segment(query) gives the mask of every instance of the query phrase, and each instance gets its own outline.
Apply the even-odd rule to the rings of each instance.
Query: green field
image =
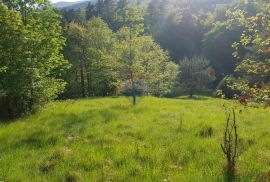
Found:
[[[140,98],[137,106],[132,106],[128,98],[121,97],[119,98],[102,98],[53,102],[37,113],[17,120],[0,124],[0,181],[104,181],[186,181],[191,182],[214,181],[224,181],[224,170],[226,162],[221,146],[226,119],[224,105],[229,108],[233,107],[237,108],[237,117],[240,138],[243,152],[237,163],[237,174],[239,181],[270,181],[270,109],[246,107],[238,105],[235,101],[228,101],[219,99],[203,98],[199,100],[179,99],[164,99],[149,97]],[[242,115],[238,112],[242,109]]]

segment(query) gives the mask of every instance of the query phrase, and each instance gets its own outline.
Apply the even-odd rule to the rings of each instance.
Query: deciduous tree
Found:
[[[241,95],[246,97],[246,99],[264,103],[269,106],[270,102],[270,50],[270,27],[270,8],[269,3],[260,1],[259,0],[257,5],[261,7],[261,12],[251,16],[243,10],[238,10],[234,12],[228,10],[228,15],[231,19],[231,21],[235,21],[245,27],[245,28],[241,36],[240,42],[236,42],[232,45],[235,49],[234,55],[239,61],[234,74],[236,81],[230,86],[241,91]],[[239,47],[241,46],[245,47],[248,51],[248,53],[243,55],[239,54]]]
[[[68,63],[64,59],[60,52],[64,44],[64,38],[61,36],[62,32],[60,25],[59,17],[45,1],[32,1],[23,1],[22,3],[15,1],[4,1],[0,11],[0,67],[1,69],[0,84],[1,96],[0,94],[1,116],[10,118],[36,109],[54,98],[64,90],[65,82],[60,79],[63,72],[68,67]]]

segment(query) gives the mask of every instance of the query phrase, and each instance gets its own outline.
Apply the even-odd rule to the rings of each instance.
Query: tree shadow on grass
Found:
[[[16,142],[16,143],[11,147],[15,149],[22,148],[40,148],[51,145],[52,146],[56,145],[58,139],[57,135],[46,133],[48,132],[41,130],[37,130],[39,131],[35,131],[24,138]]]
[[[6,125],[17,122],[19,118],[20,121],[24,121],[26,120],[35,114],[39,112],[37,111],[38,112],[33,111],[25,114],[22,114],[22,115],[10,118],[0,118],[0,127]]]
[[[37,121],[41,124],[40,128],[35,128],[37,129],[31,128],[29,131],[29,128],[26,128],[25,133],[22,137],[17,139],[13,142],[9,144],[11,148],[15,149],[22,148],[40,148],[48,146],[54,146],[60,140],[71,134],[78,135],[87,129],[92,129],[97,124],[106,124],[114,121],[118,119],[118,114],[110,109],[93,109],[95,110],[90,110],[86,112],[72,113],[63,113],[52,116],[47,116],[49,117],[44,118],[43,117],[41,121]]]
[[[187,96],[180,96],[175,98],[175,99],[186,100],[208,100],[212,99],[208,96],[194,95],[193,97]]]
[[[95,128],[96,125],[103,124],[107,124],[112,122],[118,119],[118,114],[115,112],[109,109],[92,109],[84,112],[80,112],[64,113],[58,114],[50,117],[44,118],[43,119],[45,122],[48,121],[47,124],[52,131],[52,132],[56,133],[60,133],[63,135],[78,135],[86,130],[90,130]]]

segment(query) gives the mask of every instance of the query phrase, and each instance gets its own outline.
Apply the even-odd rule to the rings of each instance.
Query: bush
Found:
[[[221,96],[229,99],[233,99],[235,95],[239,95],[241,92],[237,90],[231,88],[230,85],[232,85],[235,79],[235,78],[231,76],[227,76],[222,79],[216,88],[216,93],[215,95],[219,97]]]

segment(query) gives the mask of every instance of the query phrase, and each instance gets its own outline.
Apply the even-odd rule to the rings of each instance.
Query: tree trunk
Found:
[[[133,105],[136,105],[136,94],[134,92],[132,96],[133,100]]]
[[[191,88],[190,91],[190,98],[193,98],[193,88]]]
[[[91,84],[90,73],[87,73],[87,88],[88,96],[92,96],[91,89],[92,91],[91,87]]]
[[[227,174],[227,181],[229,182],[233,182],[235,178],[235,165],[233,161],[228,161]]]
[[[80,70],[77,68],[76,67],[75,73],[76,77],[75,75],[76,90],[76,95],[75,93],[76,97],[80,97],[80,90],[81,90],[80,86],[79,82],[80,84],[79,76],[80,78],[79,74],[80,76]]]
[[[7,101],[6,100],[7,106],[7,118],[9,119],[13,117],[13,115],[12,110],[10,104],[11,106],[10,102],[12,102],[12,98],[8,99],[10,98],[6,97]]]
[[[81,91],[82,97],[85,97],[85,83],[84,74],[83,67],[82,64],[80,69],[81,83]]]

